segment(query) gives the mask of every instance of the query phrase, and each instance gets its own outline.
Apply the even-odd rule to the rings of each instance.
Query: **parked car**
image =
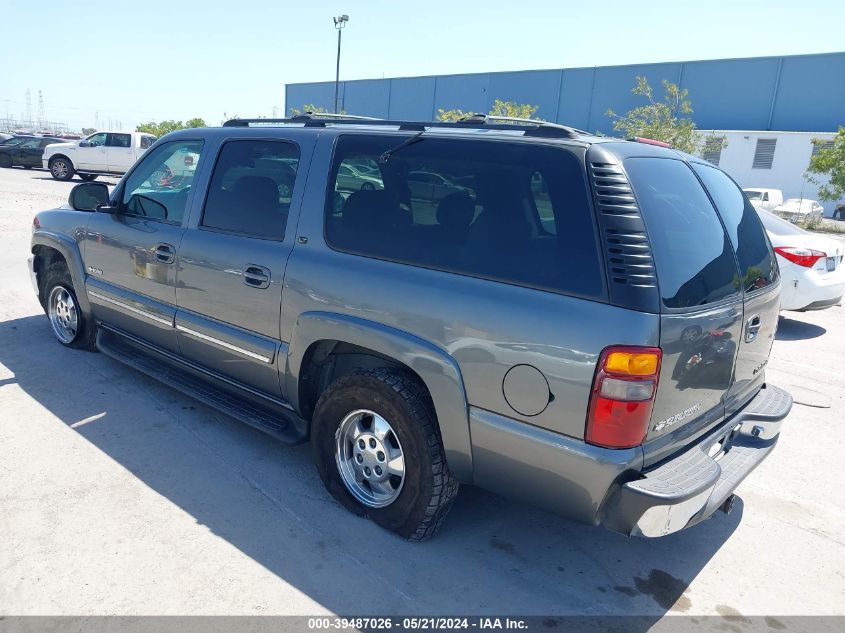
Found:
[[[42,161],[44,168],[49,170],[56,180],[70,180],[77,173],[81,179],[89,181],[96,179],[100,174],[122,175],[134,164],[138,157],[146,151],[155,140],[154,136],[145,133],[133,132],[97,132],[78,142],[61,142],[49,146],[45,149]]]
[[[701,159],[647,143],[596,137],[560,125],[475,119],[471,122],[406,123],[328,119],[303,127],[301,117],[290,121],[230,120],[223,127],[173,132],[149,149],[111,192],[101,183],[80,183],[70,192],[70,206],[38,213],[33,220],[31,276],[56,340],[64,346],[98,350],[288,443],[310,441],[318,473],[338,503],[413,541],[429,538],[441,524],[463,482],[546,506],[572,519],[631,535],[656,537],[696,525],[718,510],[730,511],[735,487],[773,450],[792,398],[765,379],[765,367],[777,326],[781,285],[776,259],[756,212],[729,176]],[[421,199],[410,196],[410,173],[438,174],[447,182],[472,174],[473,188]],[[344,164],[378,163],[384,188],[338,193]],[[171,185],[156,177],[171,160],[194,154],[207,177]],[[544,218],[535,197],[545,195]]]
[[[809,199],[799,199],[793,198],[787,200],[782,204],[774,208],[772,212],[776,215],[793,223],[803,223],[812,220],[820,220],[823,216],[824,208],[818,201]]]
[[[839,202],[835,207],[832,217],[835,220],[845,220],[845,204]]]
[[[13,135],[11,134],[4,133],[0,133],[0,144],[1,144],[9,139],[13,138]]]
[[[772,211],[776,207],[782,204],[784,199],[782,191],[778,189],[762,188],[746,188],[742,190],[756,209],[761,210]]]
[[[42,163],[42,156],[46,147],[53,143],[60,142],[60,140],[52,137],[22,137],[19,143],[0,144],[0,167],[10,167],[19,166],[28,169],[35,167],[41,167]]]
[[[760,217],[776,253],[782,280],[781,309],[802,311],[823,309],[840,304],[845,290],[845,268],[842,263],[845,249],[840,241],[806,231],[783,219],[765,211],[760,211]]]
[[[440,174],[421,170],[408,173],[408,184],[413,198],[436,200],[440,200],[450,194],[457,193],[471,193],[471,189],[458,184],[453,180]]]
[[[374,190],[383,188],[383,184],[380,178],[361,170],[357,165],[349,164],[344,164],[339,166],[336,182],[336,191],[351,192],[362,190]]]

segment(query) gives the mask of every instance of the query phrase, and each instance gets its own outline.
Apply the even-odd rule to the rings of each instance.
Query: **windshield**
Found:
[[[777,235],[800,235],[808,233],[791,223],[775,215],[765,211],[757,211],[763,225],[767,232]]]
[[[762,192],[758,191],[748,190],[743,190],[749,200],[761,200],[762,196]]]

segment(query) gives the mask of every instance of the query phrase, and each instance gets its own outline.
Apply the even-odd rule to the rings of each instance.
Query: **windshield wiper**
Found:
[[[385,165],[393,154],[403,148],[422,140],[421,136],[425,133],[425,129],[406,139],[398,145],[392,148],[387,150],[379,156],[378,162]]]

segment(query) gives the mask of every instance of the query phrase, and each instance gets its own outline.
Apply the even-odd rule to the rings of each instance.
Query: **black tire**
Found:
[[[57,157],[49,161],[49,166],[52,177],[57,180],[64,181],[68,181],[72,179],[75,171],[70,160],[64,157]]]
[[[57,341],[63,346],[94,351],[94,329],[92,320],[79,308],[79,303],[68,268],[64,262],[55,262],[49,266],[40,279],[40,292],[39,299],[50,320],[50,314],[48,301],[54,289],[60,286],[67,290],[76,306],[77,322],[76,336],[71,340],[67,342],[60,339],[53,329],[53,333]]]
[[[363,191],[371,191],[375,190],[375,186],[373,183],[369,182],[363,182],[360,188]]]
[[[87,182],[96,180],[98,176],[98,174],[78,174],[78,175],[82,180]]]
[[[28,165],[23,165],[22,167],[27,170],[32,169],[32,166]]]
[[[12,162],[11,157],[7,154],[0,154],[0,168],[8,168],[12,167]]]
[[[311,428],[312,449],[318,471],[328,491],[345,507],[357,515],[368,517],[381,526],[395,532],[409,541],[423,541],[433,536],[440,527],[455,499],[459,486],[449,472],[432,402],[428,393],[414,376],[389,368],[360,371],[340,378],[331,384],[321,396],[316,406]],[[337,465],[335,435],[343,418],[356,409],[369,409],[389,420],[402,447],[404,455],[405,478],[398,497],[387,506],[378,508],[365,506],[352,495],[343,480]]]

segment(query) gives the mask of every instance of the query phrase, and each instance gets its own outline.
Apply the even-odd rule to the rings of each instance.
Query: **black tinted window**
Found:
[[[739,293],[739,278],[731,245],[714,208],[691,169],[680,160],[648,158],[630,158],[625,161],[625,166],[643,215],[654,257],[660,292],[665,306],[671,308],[684,308],[712,303]]]
[[[778,271],[774,256],[757,212],[734,182],[720,170],[695,163],[693,167],[700,177],[715,203],[736,253],[742,278],[743,289],[747,292],[767,286],[777,279]]]
[[[204,227],[269,239],[283,240],[299,157],[298,147],[288,142],[243,140],[226,142],[220,152],[210,185],[202,221]]]
[[[125,148],[129,148],[131,145],[131,136],[128,134],[124,134],[114,133],[108,135],[107,145],[111,147]]]
[[[567,150],[532,144],[425,138],[397,149],[387,162],[379,162],[380,155],[406,141],[409,136],[373,137],[351,135],[338,138],[327,207],[327,241],[338,250],[591,298],[604,296],[603,278],[582,162]]]

